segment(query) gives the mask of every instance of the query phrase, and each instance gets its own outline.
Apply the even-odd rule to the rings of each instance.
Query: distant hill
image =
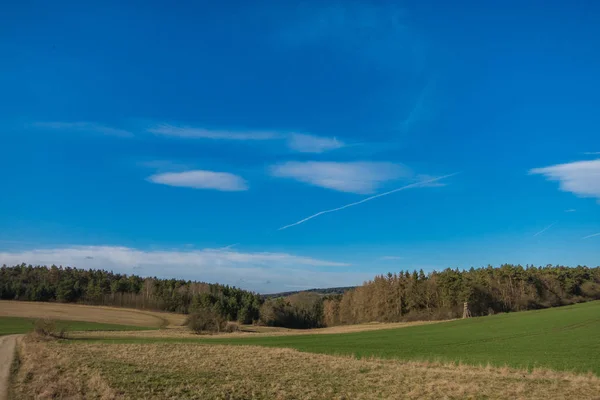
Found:
[[[350,286],[348,287],[339,287],[327,288],[313,289],[294,291],[283,292],[268,294],[263,295],[264,298],[272,298],[285,297],[302,292],[316,293],[325,296],[325,295],[342,294],[352,289],[356,289],[356,286]]]

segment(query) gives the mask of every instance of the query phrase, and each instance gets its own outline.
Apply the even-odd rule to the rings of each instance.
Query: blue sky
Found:
[[[600,6],[593,1],[556,2],[460,2],[422,1],[392,2],[195,2],[174,4],[147,2],[62,2],[4,1],[0,15],[0,146],[0,263],[48,263],[110,269],[121,272],[222,282],[262,292],[358,284],[374,275],[404,269],[467,268],[499,263],[590,265],[600,264],[600,87]]]

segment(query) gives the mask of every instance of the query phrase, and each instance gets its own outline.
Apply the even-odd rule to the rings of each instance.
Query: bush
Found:
[[[186,320],[185,325],[196,334],[207,333],[218,333],[226,330],[227,322],[223,317],[213,310],[209,308],[201,308],[189,315]]]
[[[53,320],[47,319],[40,319],[35,321],[34,328],[34,333],[41,337],[46,338],[66,338],[66,331],[64,327],[58,328],[56,324]]]
[[[225,332],[231,333],[240,331],[240,326],[238,322],[231,321],[227,321],[225,325]]]
[[[581,287],[581,291],[583,295],[589,298],[596,299],[600,299],[600,284],[590,281],[586,282],[584,282]]]

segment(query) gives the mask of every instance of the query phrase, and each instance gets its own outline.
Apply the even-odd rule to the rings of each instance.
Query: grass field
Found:
[[[303,351],[330,354],[342,354],[360,357],[397,358],[409,360],[435,360],[447,362],[457,361],[473,364],[505,365],[521,368],[543,367],[558,370],[585,372],[591,371],[600,376],[600,301],[564,307],[453,321],[447,323],[410,327],[402,329],[352,333],[342,335],[312,336],[295,336],[217,340],[221,343],[293,348]]]
[[[395,325],[402,328],[368,330],[348,333],[342,328],[293,335],[289,332],[258,329],[261,333],[246,333],[225,337],[196,337],[177,329],[155,331],[161,335],[147,336],[147,332],[129,332],[127,337],[90,337],[91,333],[68,340],[39,341],[27,336],[19,346],[19,367],[13,381],[14,398],[92,398],[115,399],[121,398],[190,399],[276,399],[299,398],[324,399],[418,398],[561,399],[599,399],[600,385],[600,301],[565,307],[413,326]]]
[[[155,328],[123,325],[114,324],[98,323],[83,321],[56,321],[56,328],[61,329],[63,328],[67,331],[133,331],[146,330]],[[29,333],[27,332],[32,332],[36,319],[14,317],[0,317],[0,335]]]
[[[535,311],[505,314],[396,329],[325,335],[250,336],[221,339],[217,338],[203,339],[180,337],[103,339],[107,342],[118,343],[167,343],[200,341],[213,344],[248,345],[291,348],[306,352],[364,357],[390,358],[421,361],[461,362],[466,364],[505,366],[528,369],[537,367],[582,373],[590,371],[600,376],[600,301],[564,307]]]
[[[127,399],[369,399],[391,398],[422,399],[595,399],[600,391],[600,378],[595,376],[536,370],[531,373],[505,368],[477,367],[463,365],[409,362],[394,360],[366,359],[299,352],[295,350],[246,346],[231,346],[200,344],[119,344],[45,341],[41,342],[26,338],[20,346],[20,367],[13,381],[14,398]]]

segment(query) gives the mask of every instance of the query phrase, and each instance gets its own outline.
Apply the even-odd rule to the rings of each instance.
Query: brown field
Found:
[[[72,304],[32,302],[11,301],[0,301],[0,316],[31,318],[46,318],[59,320],[82,321],[151,327],[181,326],[185,319],[185,315],[172,313],[145,311],[125,308],[121,308]]]
[[[224,333],[208,335],[203,335],[202,338],[223,338],[232,337],[236,338],[245,336],[249,337],[258,335],[263,336],[309,335],[314,334],[335,334],[398,328],[435,323],[440,323],[444,321],[415,321],[417,322],[399,323],[374,323],[331,327],[314,329],[293,329],[274,327],[247,325],[240,325],[240,332],[230,333]],[[174,326],[167,330],[139,331],[112,331],[90,332],[80,332],[72,334],[71,337],[86,338],[84,337],[107,338],[126,338],[130,337],[157,338],[167,338],[171,337],[178,338],[197,338],[198,336],[183,326],[175,327]]]
[[[600,395],[600,378],[592,375],[579,375],[539,370],[531,372],[501,368],[409,362],[391,360],[361,359],[304,353],[289,349],[189,344],[90,344],[79,342],[64,344],[53,341],[38,341],[30,337],[23,340],[19,347],[20,368],[13,378],[13,397],[21,399],[35,398],[40,399],[62,398],[77,399],[250,399],[361,399],[384,398],[433,399],[481,398],[498,399],[597,399]]]

